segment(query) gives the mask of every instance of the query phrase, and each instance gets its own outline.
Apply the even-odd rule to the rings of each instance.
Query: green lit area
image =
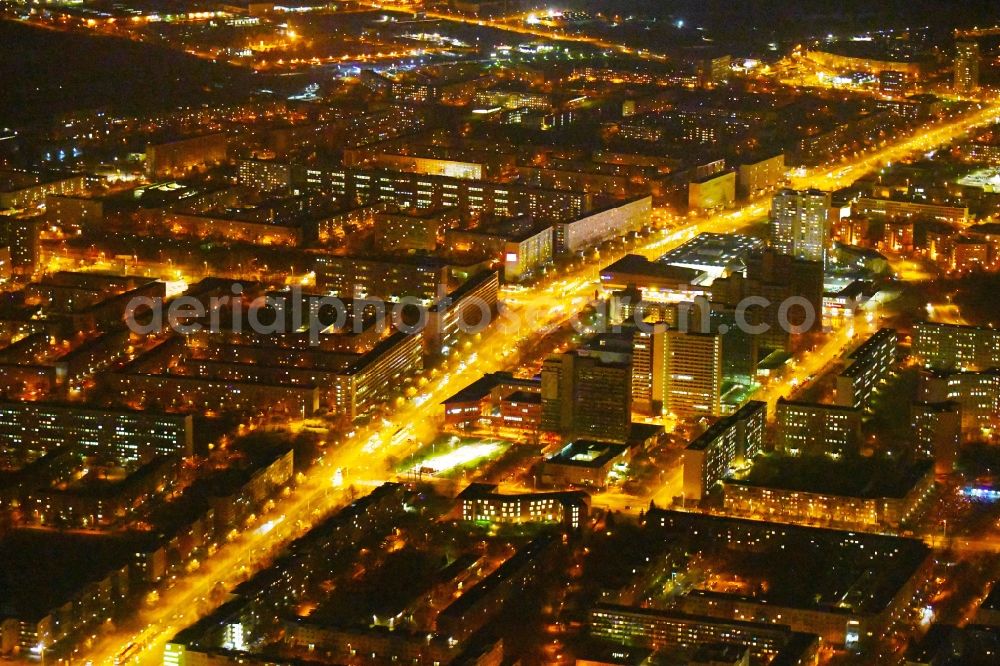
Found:
[[[404,474],[438,476],[444,478],[450,478],[478,468],[482,464],[499,458],[512,446],[511,442],[503,440],[460,437],[455,435],[442,435],[422,447],[398,466],[397,473]]]

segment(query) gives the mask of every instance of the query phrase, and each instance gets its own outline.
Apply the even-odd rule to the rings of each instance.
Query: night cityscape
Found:
[[[0,0],[0,665],[65,666],[994,666],[1000,663],[1000,4],[995,1],[549,0]]]

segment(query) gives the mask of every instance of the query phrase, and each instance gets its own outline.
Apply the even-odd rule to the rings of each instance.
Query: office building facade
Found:
[[[985,327],[967,326],[929,322],[919,322],[914,328],[911,353],[920,365],[933,370],[983,370],[1000,366],[1000,330]]]
[[[698,418],[706,416],[717,416],[721,414],[721,398],[723,375],[723,336],[717,333],[688,332],[670,329],[666,334],[664,370],[665,374],[664,409],[667,413],[686,418]]]
[[[976,91],[979,87],[981,51],[978,43],[969,41],[961,41],[956,43],[955,48],[954,73],[954,91],[960,93],[970,93]]]
[[[877,388],[888,376],[896,357],[897,341],[897,333],[894,329],[882,328],[870,337],[848,356],[849,365],[836,376],[836,401],[838,405],[866,409],[870,407],[872,395]]]
[[[861,440],[861,410],[855,408],[836,405],[790,401],[780,397],[777,406],[777,433],[776,448],[780,451],[793,455],[823,453],[835,457],[856,452],[859,448]]]
[[[177,454],[188,456],[192,453],[192,416],[146,411],[119,410],[39,402],[0,402],[0,448],[8,455],[19,457],[42,454],[63,446],[73,446],[126,461],[147,460],[153,457]]]
[[[315,260],[316,286],[322,291],[343,298],[367,297],[394,300],[404,297],[413,297],[427,301],[437,298],[448,285],[448,266],[443,261],[433,258],[354,256],[320,255]]]
[[[781,253],[805,260],[823,262],[830,233],[830,223],[831,197],[830,193],[816,190],[797,191],[789,189],[784,189],[775,194],[772,200],[771,225],[771,236],[772,246]]]
[[[913,430],[916,453],[922,457],[933,458],[938,473],[948,473],[953,472],[962,438],[962,416],[960,403],[954,401],[934,402],[918,401],[911,404],[911,425]]]
[[[542,370],[542,430],[602,441],[623,442],[627,440],[631,422],[632,375],[629,363],[605,362],[598,358],[572,352],[545,359]]]
[[[750,401],[735,413],[718,421],[686,447],[682,455],[683,474],[682,479],[685,500],[699,501],[719,482],[723,480],[733,466],[743,464],[757,455],[762,449],[767,416],[766,402]]]
[[[961,427],[964,435],[970,438],[975,438],[1000,426],[1000,369],[995,369],[979,372],[921,372],[918,382],[918,400],[925,402],[954,402],[959,405],[961,417]]]

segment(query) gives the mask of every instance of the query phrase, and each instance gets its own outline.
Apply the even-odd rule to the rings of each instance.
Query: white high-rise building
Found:
[[[829,217],[831,206],[831,193],[817,190],[798,191],[789,189],[783,189],[774,195],[772,203],[771,224],[771,244],[778,252],[806,260],[823,262],[830,229]]]
[[[956,47],[954,65],[954,88],[956,92],[965,93],[972,92],[979,88],[980,50],[978,43],[974,42],[957,42]]]

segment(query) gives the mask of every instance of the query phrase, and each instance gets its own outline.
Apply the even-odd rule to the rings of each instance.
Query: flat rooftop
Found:
[[[688,444],[687,449],[695,451],[704,450],[730,428],[740,421],[750,418],[756,412],[766,409],[766,404],[759,401],[749,401],[733,414],[724,417],[715,422],[704,432]]]
[[[824,280],[824,297],[832,297],[845,299],[850,298],[858,298],[874,290],[873,284],[869,281],[849,278],[844,279],[840,278],[833,278]]]
[[[828,403],[822,403],[806,401],[792,400],[780,397],[777,403],[779,407],[786,405],[792,408],[803,409],[817,411],[838,412],[846,414],[853,413],[857,413],[858,409],[853,407]]]
[[[895,349],[897,342],[897,330],[888,328],[882,328],[872,335],[863,342],[850,353],[847,358],[852,362],[864,360],[874,353],[886,346],[891,346]],[[863,366],[856,364],[852,364],[841,373],[845,376],[852,377],[864,371]]]
[[[875,534],[817,528],[658,509],[647,512],[647,528],[660,533],[668,542],[690,554],[698,554],[716,574],[738,577],[748,582],[755,591],[752,596],[696,589],[692,595],[840,614],[877,614],[887,608],[899,591],[924,565],[933,552],[922,540]]]
[[[579,350],[600,356],[600,352],[609,353],[626,354],[631,355],[633,351],[633,342],[635,327],[631,326],[622,326],[622,331],[612,331],[599,333],[587,340],[580,346]]]
[[[510,394],[504,399],[506,402],[517,403],[524,403],[541,404],[541,392],[517,390]]]
[[[726,480],[727,484],[733,484],[866,499],[879,498],[902,498],[923,478],[932,471],[933,461],[919,461],[912,464],[903,464],[881,458],[849,457],[835,461],[826,456],[795,456],[769,455],[759,457],[746,477]]]
[[[737,234],[703,233],[661,256],[657,261],[664,264],[695,269],[704,268],[732,269],[742,264],[748,255],[763,248],[764,244],[761,239]]]
[[[8,170],[0,170],[0,192],[11,192],[32,187],[41,184],[61,181],[73,177],[73,174],[38,173],[32,172]]]
[[[395,255],[375,253],[367,253],[365,254],[341,255],[317,255],[317,264],[318,268],[328,267],[332,265],[344,263],[373,264],[404,264],[439,269],[455,264],[437,256],[424,254],[418,255]]]
[[[600,467],[625,453],[628,449],[628,445],[606,443],[588,440],[577,440],[568,444],[556,454],[546,459],[546,464],[553,464],[583,467]]]
[[[521,242],[545,232],[551,229],[551,225],[537,222],[528,217],[497,222],[475,229],[464,230],[463,233],[498,237],[511,242]]]
[[[678,283],[690,284],[698,279],[703,275],[704,271],[691,268],[682,267],[664,263],[651,261],[640,255],[628,254],[601,270],[601,280],[606,281],[611,279],[611,275],[617,273],[644,276],[657,279],[674,281]]]
[[[498,493],[498,484],[479,482],[473,482],[456,496],[457,499],[487,499],[491,498],[511,500],[538,500],[551,499],[572,504],[589,504],[590,496],[587,492],[578,490],[512,493]]]
[[[469,402],[482,400],[496,387],[504,384],[526,388],[540,387],[540,380],[515,378],[512,374],[501,372],[487,374],[444,400],[442,404]]]

